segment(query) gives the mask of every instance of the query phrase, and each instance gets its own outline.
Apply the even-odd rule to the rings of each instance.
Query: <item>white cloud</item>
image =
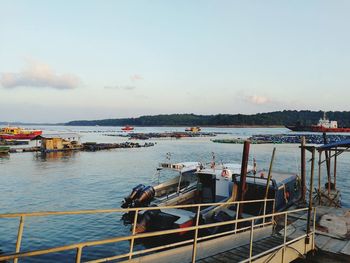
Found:
[[[1,87],[8,88],[25,87],[29,87],[50,88],[63,90],[64,89],[73,89],[81,85],[81,80],[76,76],[72,74],[64,74],[58,75],[49,65],[30,59],[32,60],[27,60],[27,67],[21,71],[17,73],[1,73],[0,80]]]
[[[131,81],[136,81],[143,80],[143,77],[142,76],[138,74],[133,74],[135,75],[131,75],[130,78]]]
[[[250,95],[252,96],[246,96],[246,100],[251,103],[253,104],[260,105],[266,104],[271,102],[271,101],[268,97],[264,96],[254,95]]]
[[[130,90],[128,91],[136,89],[136,86],[128,85],[117,85],[115,86],[106,86],[103,88],[108,89],[124,90]]]

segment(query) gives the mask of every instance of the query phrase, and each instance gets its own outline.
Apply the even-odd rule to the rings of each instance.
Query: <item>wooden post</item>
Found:
[[[241,174],[239,186],[238,191],[238,201],[242,201],[244,200],[244,196],[246,189],[246,183],[247,169],[249,157],[250,143],[250,141],[246,140],[248,141],[244,141],[244,145],[243,152],[241,168]],[[244,204],[240,205],[239,214],[240,216],[243,210],[243,205]]]
[[[306,198],[306,151],[305,147],[306,143],[304,135],[301,139],[301,198],[302,202],[305,202]]]
[[[328,188],[328,196],[330,193],[330,185],[331,181],[330,168],[330,161],[329,154],[327,150],[325,150],[325,154],[327,170],[327,174]],[[327,144],[328,143],[325,131],[323,134],[324,144]]]
[[[337,166],[337,152],[338,154],[337,148],[335,148],[334,163],[334,190],[336,190],[336,182]]]
[[[270,164],[268,175],[267,181],[266,184],[265,196],[263,197],[266,199],[268,198],[269,188],[270,180],[271,182],[272,172],[273,165],[275,154],[276,148],[273,148],[273,151],[271,159]]]
[[[310,184],[309,190],[310,188],[309,195],[309,203],[307,219],[307,234],[308,236],[310,232],[310,225],[311,215],[313,203],[313,195],[312,197],[313,189],[313,185],[315,160],[315,148],[313,148],[312,151],[311,167]],[[306,239],[306,244],[309,244],[309,236]]]
[[[320,150],[319,154],[318,169],[318,190],[317,192],[319,200],[319,205],[321,205],[321,174],[322,170],[321,161],[322,157],[322,153]],[[311,190],[312,192],[312,189]]]

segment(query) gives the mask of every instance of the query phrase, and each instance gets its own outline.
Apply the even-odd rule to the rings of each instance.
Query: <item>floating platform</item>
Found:
[[[350,262],[350,208],[344,208],[323,206],[319,206],[316,208],[315,235],[315,242],[317,253],[315,257],[311,261],[318,262]],[[292,237],[299,235],[303,228],[307,219],[307,213],[302,212],[291,216],[291,224],[288,226],[287,231],[290,235]],[[294,221],[292,220],[294,215]]]

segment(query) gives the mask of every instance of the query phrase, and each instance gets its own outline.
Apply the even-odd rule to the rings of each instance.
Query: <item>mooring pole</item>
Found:
[[[240,181],[238,191],[238,199],[239,201],[243,201],[244,199],[244,195],[246,191],[246,183],[247,169],[249,157],[250,143],[250,141],[246,140],[248,141],[244,141],[244,145],[242,158],[241,171]],[[243,204],[241,204],[239,208],[239,214],[240,216],[243,210]]]
[[[272,172],[273,165],[275,154],[276,148],[273,148],[273,151],[271,159],[270,164],[268,175],[266,186],[265,194],[264,198],[266,199],[268,198],[269,188],[270,180],[271,182]]]
[[[305,202],[306,198],[306,148],[305,150],[306,141],[304,135],[301,139],[301,194],[302,194],[301,198],[302,202]]]
[[[335,149],[334,162],[334,190],[336,190],[336,182],[337,166],[337,156],[338,152],[336,147]]]
[[[325,154],[327,170],[328,190],[327,188],[328,192],[328,196],[330,193],[330,189],[331,189],[330,185],[331,181],[330,168],[330,163],[329,154],[327,150],[325,150]],[[324,131],[323,136],[324,144],[328,144],[328,142],[327,137],[325,132]]]
[[[311,215],[313,203],[313,195],[312,197],[313,191],[313,186],[315,162],[315,148],[313,148],[312,151],[311,167],[310,184],[309,190],[310,188],[309,195],[309,203],[307,219],[307,235],[306,242],[308,245],[309,241],[310,225]]]

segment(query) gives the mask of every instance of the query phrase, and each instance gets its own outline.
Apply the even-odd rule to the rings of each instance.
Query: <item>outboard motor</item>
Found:
[[[155,195],[155,191],[153,187],[152,186],[148,186],[144,188],[143,187],[142,192],[141,191],[138,198],[134,200],[134,205],[135,207],[139,207],[143,206],[147,204],[153,199]]]
[[[125,197],[123,202],[121,206],[123,208],[127,208],[132,206],[132,204],[133,200],[139,197],[140,197],[141,193],[145,188],[145,185],[141,184],[140,184],[133,188],[129,196]]]

